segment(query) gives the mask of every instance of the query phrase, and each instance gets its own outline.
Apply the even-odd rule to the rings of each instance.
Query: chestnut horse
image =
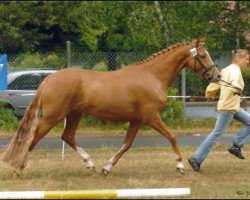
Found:
[[[221,76],[219,71],[215,66],[209,54],[205,48],[203,39],[197,39],[197,40],[174,45],[155,54],[146,60],[139,63],[133,64],[116,71],[108,72],[100,72],[82,69],[72,68],[64,69],[48,76],[40,85],[20,124],[18,131],[5,151],[2,156],[2,160],[10,166],[14,168],[15,173],[20,174],[22,170],[26,166],[28,158],[28,152],[32,150],[42,137],[43,137],[59,122],[66,118],[66,125],[61,138],[77,152],[83,159],[86,163],[87,169],[92,170],[96,169],[89,155],[80,147],[76,144],[75,137],[75,133],[82,115],[91,115],[102,119],[114,121],[128,121],[130,124],[123,145],[115,155],[108,161],[101,171],[105,174],[108,174],[119,159],[130,147],[139,129],[143,124],[147,124],[156,130],[170,141],[174,152],[178,171],[183,172],[184,167],[175,136],[161,119],[161,114],[166,104],[167,99],[166,92],[181,70],[185,67],[190,67],[197,73],[211,82],[219,81]]]

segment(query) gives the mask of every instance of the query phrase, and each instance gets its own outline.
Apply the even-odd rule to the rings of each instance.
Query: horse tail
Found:
[[[29,106],[19,126],[18,130],[16,134],[7,148],[3,153],[1,157],[1,161],[14,168],[16,172],[21,170],[25,167],[27,160],[28,152],[31,144],[34,138],[35,132],[37,126],[39,121],[39,116],[41,115],[42,107],[41,109],[42,94],[44,87],[46,78],[40,85],[35,96]]]

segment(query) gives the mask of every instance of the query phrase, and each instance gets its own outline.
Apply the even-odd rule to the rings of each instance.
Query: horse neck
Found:
[[[187,57],[189,54],[186,44],[185,46],[183,45],[184,46],[177,47],[171,50],[170,51],[154,57],[154,58],[147,63],[145,63],[145,65],[144,69],[145,69],[151,72],[161,83],[165,90],[168,88],[177,77],[179,73],[182,69],[184,66],[184,61]]]

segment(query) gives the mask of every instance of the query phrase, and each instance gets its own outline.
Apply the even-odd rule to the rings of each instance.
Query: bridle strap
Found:
[[[198,70],[196,66],[196,62],[198,61],[200,65],[203,70],[203,72],[202,76],[207,79],[208,79],[208,80],[212,78],[214,74],[216,65],[214,64],[208,67],[206,67],[204,63],[203,63],[201,58],[198,54],[197,49],[201,48],[202,46],[201,44],[200,46],[196,48],[194,46],[191,50],[190,48],[190,53],[193,58],[194,56],[195,61],[195,65],[194,70],[196,73]],[[226,84],[221,84],[218,82],[216,83],[222,86],[228,87],[239,90],[241,93],[242,89],[240,88],[235,86],[230,83],[227,83],[229,82],[222,80],[224,79],[220,79],[220,81],[225,83]],[[213,68],[213,71],[210,75],[209,73]]]
[[[196,72],[199,70],[197,69],[196,68],[196,61],[198,61],[200,65],[203,70],[203,72],[202,76],[207,79],[211,79],[213,77],[216,65],[214,65],[214,64],[208,67],[206,67],[204,63],[202,61],[199,55],[198,54],[197,49],[201,48],[202,46],[201,44],[200,46],[196,48],[194,47],[190,50],[191,56],[194,57],[195,61],[195,65],[194,70]],[[209,75],[209,71],[213,70],[211,69],[214,69],[212,73],[210,74]],[[207,74],[207,78],[206,76]]]
[[[208,75],[209,71],[215,68],[216,66],[217,65],[212,65],[208,67],[205,66],[201,59],[199,55],[198,55],[195,57],[196,61],[197,59],[199,63],[203,69],[203,78],[207,73]],[[214,74],[214,70],[213,71],[212,76]]]

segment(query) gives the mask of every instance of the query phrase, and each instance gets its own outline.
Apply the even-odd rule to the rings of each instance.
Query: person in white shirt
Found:
[[[206,90],[205,96],[209,99],[214,99],[215,95],[220,91],[220,95],[217,107],[218,114],[217,115],[217,120],[215,126],[213,130],[200,145],[197,149],[195,153],[188,159],[189,163],[194,171],[200,171],[201,164],[204,161],[213,145],[214,145],[219,137],[223,135],[233,119],[237,120],[243,123],[243,126],[237,134],[233,137],[232,144],[228,149],[228,152],[241,159],[245,158],[242,154],[241,149],[245,144],[250,133],[250,114],[244,110],[240,106],[240,96],[243,90],[244,86],[244,82],[242,76],[241,69],[246,68],[249,64],[249,51],[244,49],[233,50],[233,56],[232,63],[221,71],[222,76],[220,82],[216,83],[210,83]]]

